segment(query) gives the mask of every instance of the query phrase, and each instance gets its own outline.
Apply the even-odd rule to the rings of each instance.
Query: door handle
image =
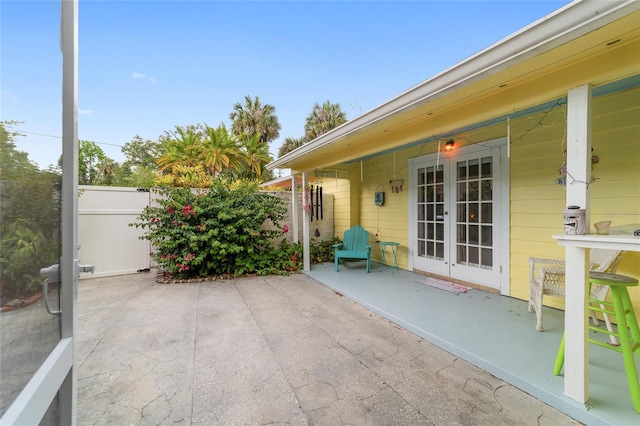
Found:
[[[51,306],[48,293],[48,283],[60,283],[60,269],[59,264],[55,264],[40,270],[40,275],[46,277],[43,283],[43,296],[47,312],[52,315],[61,315],[61,310],[52,311],[50,307]],[[74,263],[76,274],[83,273],[94,273],[95,269],[95,265],[80,265],[77,258]]]

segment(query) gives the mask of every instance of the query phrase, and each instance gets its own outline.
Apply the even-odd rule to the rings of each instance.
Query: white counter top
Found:
[[[632,224],[630,225],[624,225],[611,228],[609,235],[600,235],[595,233],[582,235],[554,235],[553,238],[557,240],[560,245],[578,247],[612,249],[634,251],[640,251],[640,236],[634,236],[633,233],[634,230],[640,229],[640,224]]]

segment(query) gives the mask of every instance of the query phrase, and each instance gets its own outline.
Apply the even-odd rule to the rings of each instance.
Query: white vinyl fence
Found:
[[[136,273],[151,268],[155,264],[150,257],[151,245],[149,241],[138,239],[146,230],[128,226],[133,223],[148,205],[157,205],[155,199],[160,195],[155,192],[145,192],[132,188],[120,187],[80,186],[80,194],[78,202],[78,223],[79,257],[81,263],[95,266],[95,274],[81,274],[81,278],[85,279]],[[323,196],[322,213],[316,212],[316,216],[310,223],[311,239],[317,241],[330,240],[333,236],[333,195],[327,194]],[[293,226],[291,216],[291,192],[265,191],[270,194],[282,198],[286,203],[288,210],[288,216],[284,221],[290,231],[282,235],[291,242],[293,238]],[[298,230],[300,243],[302,240],[302,196],[298,193],[299,223]]]
[[[134,188],[89,186],[80,186],[80,194],[78,202],[78,225],[79,257],[82,264],[95,265],[95,274],[82,274],[81,278],[86,278],[121,275],[135,273],[150,267],[150,256],[151,246],[149,240],[142,240],[138,238],[145,230],[127,226],[130,223],[135,222],[137,217],[150,202],[150,193],[139,191]]]

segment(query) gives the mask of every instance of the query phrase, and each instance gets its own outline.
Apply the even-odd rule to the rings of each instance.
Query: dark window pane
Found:
[[[433,240],[435,238],[434,227],[434,223],[429,223],[427,224],[427,228],[428,234],[427,232],[427,237],[429,240]]]
[[[425,223],[423,222],[419,223],[418,224],[418,238],[420,239],[424,239],[425,237]]]
[[[425,242],[423,241],[418,241],[418,256],[423,257],[424,257],[426,252],[425,247]]]
[[[467,199],[467,193],[466,182],[460,182],[458,183],[457,184],[457,201],[466,201]]]
[[[425,169],[422,169],[422,168],[418,170],[418,185],[424,185],[425,183]]]
[[[444,259],[444,244],[442,243],[436,243],[436,259]]]
[[[469,163],[468,175],[468,179],[470,180],[479,178],[479,160],[477,159],[472,159],[474,160],[469,160],[468,165]]]
[[[481,229],[481,245],[491,247],[492,245],[492,233],[493,227],[491,226],[482,226]]]
[[[426,183],[429,184],[433,184],[434,182],[434,167],[427,167],[426,172]]]
[[[436,187],[436,197],[435,201],[438,202],[443,202],[444,200],[444,185],[442,184],[437,184]]]
[[[457,225],[457,242],[459,243],[466,244],[467,242],[467,238],[466,225]]]
[[[429,221],[433,221],[435,220],[434,209],[434,205],[432,204],[428,204],[426,205],[427,215],[427,220]]]
[[[465,203],[458,203],[457,206],[457,222],[467,222],[467,220],[466,211],[467,211]]]
[[[469,201],[477,201],[479,198],[479,182],[477,181],[471,181],[468,183],[469,189],[469,193],[468,197]]]
[[[491,201],[492,199],[492,185],[493,181],[491,180],[484,180],[482,181],[481,182],[481,199],[484,201]]]
[[[492,249],[484,248],[482,250],[481,248],[482,258],[482,266],[487,268],[488,269],[492,269],[493,264],[492,253]]]
[[[476,225],[469,225],[468,229],[469,237],[468,235],[469,244],[479,245],[479,232],[478,228],[480,228]]]
[[[481,219],[482,223],[491,223],[493,222],[492,217],[492,203],[482,203],[481,206],[482,211],[481,214]]]
[[[481,174],[483,178],[493,177],[492,176],[492,158],[490,157],[483,157],[481,161]]]
[[[442,223],[436,223],[436,240],[441,241],[445,240],[444,239],[444,224]]]
[[[468,248],[468,252],[469,264],[472,265],[479,265],[479,251],[478,247],[469,246]]]
[[[468,248],[464,245],[458,245],[456,250],[457,254],[457,263],[464,264],[468,263],[467,262],[466,249]]]
[[[457,180],[462,181],[462,180],[466,180],[467,175],[466,162],[462,161],[461,162],[457,162]]]
[[[467,221],[474,223],[478,223],[479,221],[479,207],[478,203],[469,203],[468,207],[469,209],[469,220]]]

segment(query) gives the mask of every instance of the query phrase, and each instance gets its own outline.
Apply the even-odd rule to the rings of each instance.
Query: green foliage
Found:
[[[258,135],[261,142],[266,145],[270,142],[278,138],[281,127],[273,105],[267,104],[262,104],[258,96],[254,98],[248,95],[244,98],[244,105],[240,103],[236,103],[233,108],[234,110],[229,117],[232,122],[232,132],[238,137],[243,134],[251,136]]]
[[[331,240],[325,241],[319,241],[317,242],[312,240],[310,243],[310,260],[312,264],[317,264],[327,262],[333,262],[335,258],[333,245],[341,242],[340,238],[334,236]]]
[[[305,137],[307,141],[311,141],[346,122],[346,114],[343,112],[339,103],[332,103],[327,100],[322,105],[315,103],[310,114],[308,116],[305,123]]]
[[[154,258],[164,269],[178,278],[202,277],[231,274],[235,276],[252,273],[264,274],[283,273],[295,266],[291,263],[290,254],[299,250],[298,246],[281,243],[280,249],[275,247],[274,242],[282,234],[279,223],[286,217],[286,207],[280,198],[259,192],[257,184],[250,182],[232,182],[216,178],[209,189],[193,190],[186,188],[167,188],[162,191],[163,198],[159,199],[159,207],[147,207],[132,226],[146,228],[149,232],[142,238],[150,240],[155,249]]]
[[[0,123],[0,190],[1,198],[0,211],[1,215],[0,226],[0,293],[4,299],[28,297],[40,289],[40,284],[43,280],[39,275],[40,269],[57,262],[60,256],[59,242],[60,238],[60,192],[61,178],[60,171],[55,169],[41,170],[29,161],[27,153],[17,150],[13,140],[17,133],[7,131],[4,126],[12,123]]]
[[[95,142],[83,140],[80,140],[78,150],[78,163],[79,184],[84,185],[94,185],[98,179],[102,176],[101,170],[98,165],[108,160],[111,160],[111,164],[107,167],[113,168],[113,160],[108,158],[104,152]]]

